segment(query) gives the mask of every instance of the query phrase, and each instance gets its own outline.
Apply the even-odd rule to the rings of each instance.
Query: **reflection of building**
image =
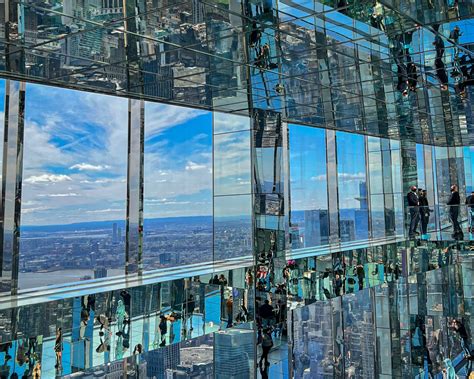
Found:
[[[167,378],[166,374],[166,370],[171,369],[176,369],[180,363],[180,344],[173,344],[157,350],[150,351],[147,355],[147,375],[146,377],[150,378],[163,379]]]
[[[340,237],[342,241],[350,241],[355,239],[355,220],[349,220],[345,219],[347,220],[340,220],[339,226],[340,230]]]
[[[329,242],[328,238],[329,234],[329,227],[328,210],[308,210],[304,212],[304,223],[305,237],[304,239],[305,247],[309,247],[323,245]]]
[[[117,223],[113,223],[113,227],[112,240],[113,243],[117,243],[118,241],[118,227]]]
[[[107,277],[107,269],[103,267],[99,267],[94,269],[94,279],[98,279]]]
[[[180,352],[181,362],[175,369],[167,369],[167,373],[166,379],[190,378],[190,377],[202,379],[212,379],[214,370],[213,353],[213,347],[204,345],[200,346],[182,348]]]
[[[367,183],[365,182],[360,182],[359,185],[359,197],[355,199],[358,200],[360,203],[360,209],[363,210],[367,210],[368,208],[368,204],[367,187]]]
[[[251,360],[254,353],[254,335],[252,330],[234,329],[229,330],[220,331],[215,334],[215,379],[242,378],[247,378],[251,377]]]

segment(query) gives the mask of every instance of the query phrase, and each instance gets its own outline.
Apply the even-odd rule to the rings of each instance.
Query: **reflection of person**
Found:
[[[466,357],[470,357],[471,355],[469,336],[466,328],[462,322],[458,320],[454,320],[453,323],[453,327],[454,331],[456,331],[461,339],[461,346],[464,352]]]
[[[453,227],[453,233],[452,237],[458,239],[458,238],[462,239],[462,231],[458,221],[460,202],[460,197],[457,185],[451,185],[451,195],[447,203],[449,210],[449,217]]]
[[[55,351],[56,361],[55,368],[60,368],[62,365],[62,359],[63,343],[62,328],[57,328],[56,335],[54,350]]]
[[[472,191],[470,195],[467,197],[465,202],[468,207],[468,218],[469,224],[468,231],[470,232],[474,232],[474,191]]]
[[[419,189],[419,203],[420,207],[419,209],[420,213],[421,225],[422,234],[425,235],[427,234],[427,226],[429,221],[430,213],[429,205],[427,197],[427,191],[425,190]]]
[[[262,367],[262,363],[264,359],[265,361],[265,366],[269,366],[270,364],[268,360],[268,356],[271,349],[273,345],[273,342],[271,334],[271,329],[266,327],[263,331],[262,342],[262,355],[259,362],[259,366]]]
[[[219,277],[219,284],[223,286],[227,286],[228,283],[227,280],[223,274],[222,273]]]
[[[41,377],[41,363],[39,362],[37,362],[33,370],[32,374],[32,378],[35,379],[40,379]]]
[[[442,372],[443,374],[443,379],[456,379],[457,375],[456,374],[455,368],[454,368],[451,360],[447,358],[447,359],[444,360],[445,367]]]
[[[409,208],[410,219],[409,232],[409,238],[416,238],[416,230],[418,225],[419,219],[419,200],[415,190],[417,190],[416,186],[411,186],[410,191],[407,195],[407,200]]]
[[[121,299],[120,300],[119,298],[116,312],[117,324],[118,332],[121,332],[123,329],[124,322],[126,315],[125,305]]]
[[[274,315],[273,311],[273,307],[270,305],[269,300],[265,299],[264,304],[260,306],[259,311],[259,316],[260,316],[262,320],[262,324],[264,328],[267,327],[271,326],[271,325]]]

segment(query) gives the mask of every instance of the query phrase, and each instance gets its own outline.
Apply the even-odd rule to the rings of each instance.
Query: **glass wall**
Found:
[[[23,179],[22,197],[19,288],[21,289],[123,274],[125,251],[124,237],[126,206],[127,150],[127,99],[28,84],[25,114]]]
[[[329,158],[326,149],[325,130],[294,124],[289,124],[290,142],[291,240],[293,249],[305,248],[324,245],[329,242],[328,197],[329,193],[327,173],[328,165],[333,164],[337,169],[337,189],[338,201],[332,205],[339,219],[339,233],[342,242],[397,235],[403,235],[403,198],[401,180],[401,168],[400,145],[398,141],[337,132],[337,149],[335,156]]]
[[[250,118],[246,117],[214,112],[213,121],[214,143],[213,161],[214,175],[214,257],[216,261],[252,255],[252,214],[253,208],[252,204],[251,151],[251,125]]]
[[[291,243],[293,249],[318,246],[328,244],[329,240],[328,200],[327,194],[326,159],[325,130],[304,126],[289,124],[290,136],[290,163],[291,185]]]
[[[150,270],[164,267],[212,261],[212,113],[192,109],[153,103],[146,103],[145,107],[144,210],[144,270]]]
[[[382,149],[381,140],[376,137],[367,137],[367,155],[370,189],[369,194],[370,208],[371,230],[373,238],[381,237],[385,236],[386,225],[385,208],[391,204],[385,204],[385,192],[391,192],[391,188],[384,189],[384,170],[388,170],[384,166],[382,158]],[[387,211],[391,210],[391,207],[387,209]]]
[[[350,241],[358,239],[367,239],[369,235],[368,212],[368,192],[366,174],[366,160],[365,141],[364,136],[342,132],[338,132],[336,136],[337,140],[337,160],[339,200],[339,224],[341,241]]]
[[[395,140],[390,140],[391,173],[393,194],[394,194],[394,203],[395,225],[396,235],[404,235],[404,208],[403,191],[401,171],[401,157],[400,142]]]

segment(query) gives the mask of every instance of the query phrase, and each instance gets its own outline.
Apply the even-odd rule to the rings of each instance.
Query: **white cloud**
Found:
[[[80,171],[102,171],[112,168],[108,165],[96,165],[85,163],[78,163],[80,164],[76,164],[70,167],[70,169],[76,169]]]
[[[160,134],[165,130],[176,126],[181,125],[194,118],[204,115],[210,112],[188,108],[155,103],[147,103],[145,107],[146,133],[148,139]]]
[[[43,175],[31,176],[24,180],[24,182],[29,183],[56,183],[68,181],[71,181],[72,179],[70,176],[61,174],[41,174]]]
[[[190,171],[198,170],[202,170],[207,168],[207,165],[203,164],[199,164],[191,161],[188,161],[186,167],[185,165],[185,170]]]

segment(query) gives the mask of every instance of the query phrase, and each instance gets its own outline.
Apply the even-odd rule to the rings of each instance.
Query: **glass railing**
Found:
[[[416,274],[420,274],[455,264],[474,255],[468,248],[468,241],[464,244],[445,241],[421,241],[415,245],[408,241],[355,249],[288,261],[285,280],[287,293],[295,302],[324,301],[346,294],[355,293],[385,283],[393,282],[401,278]]]
[[[62,376],[119,361],[139,353],[158,350],[186,341],[234,327],[249,329],[251,316],[246,311],[247,291],[243,288],[226,286],[223,278],[221,284],[213,283],[211,274],[200,277],[189,278],[89,294],[83,293],[73,297],[53,301],[10,308],[0,307],[0,377],[12,377],[13,373],[32,375],[35,368],[41,367],[42,377]]]

